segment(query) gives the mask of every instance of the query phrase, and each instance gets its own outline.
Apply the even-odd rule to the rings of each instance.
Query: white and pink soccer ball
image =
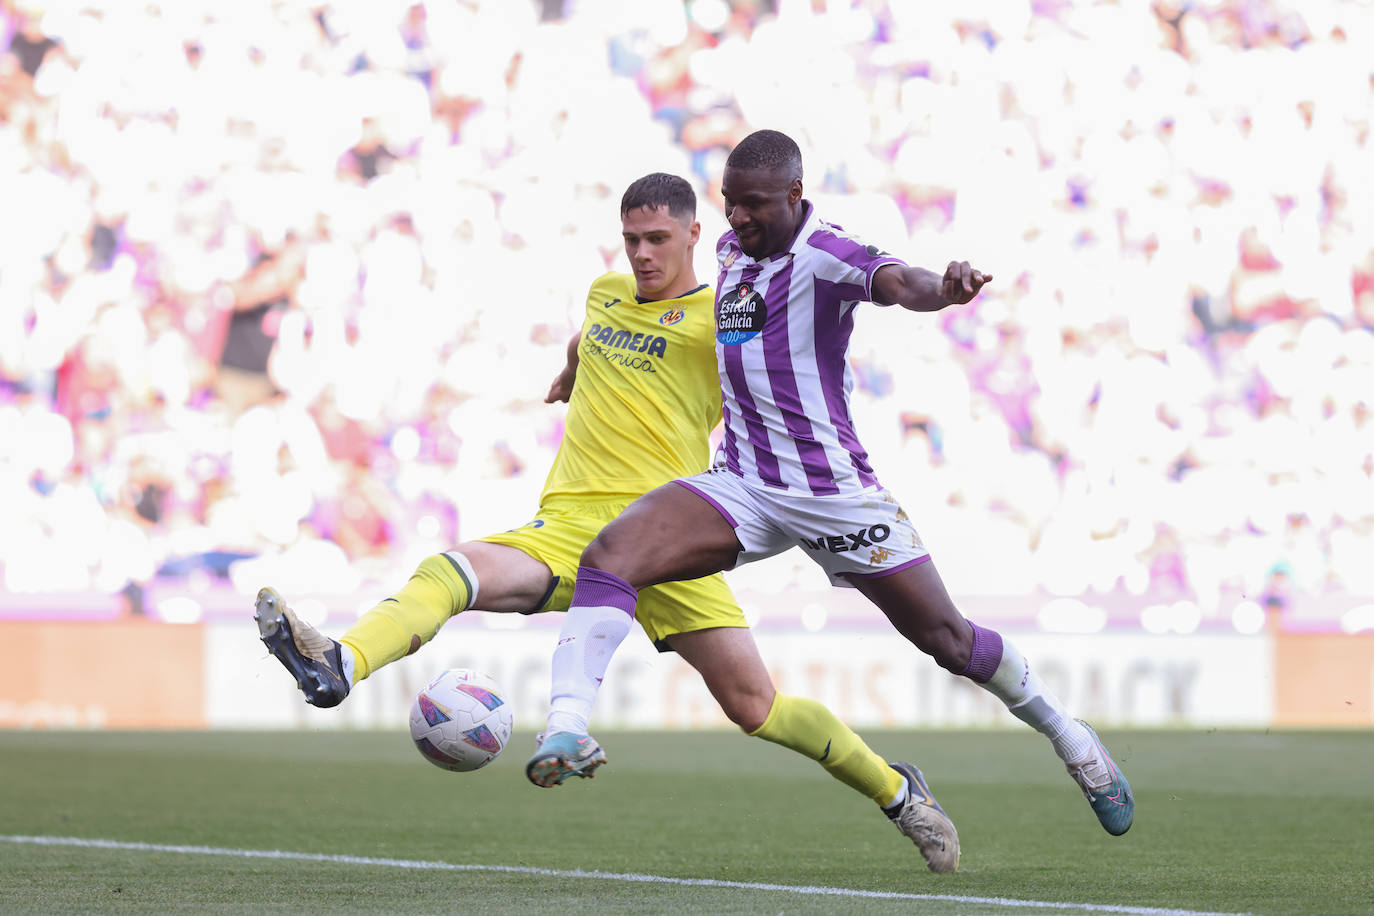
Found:
[[[420,753],[433,764],[447,770],[463,772],[479,769],[497,757],[510,739],[513,723],[511,708],[497,682],[488,675],[466,669],[450,669],[441,673],[419,692],[412,703],[409,720],[411,737]]]

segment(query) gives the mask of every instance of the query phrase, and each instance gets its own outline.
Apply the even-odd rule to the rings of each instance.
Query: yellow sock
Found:
[[[353,650],[355,657],[354,684],[379,668],[414,652],[431,639],[446,620],[471,606],[477,590],[477,580],[471,565],[460,553],[435,554],[422,561],[405,586],[395,595],[380,602],[347,631],[340,641]]]
[[[815,701],[777,693],[765,722],[751,735],[782,745],[820,763],[832,776],[881,805],[889,804],[902,788],[903,778],[823,705]]]

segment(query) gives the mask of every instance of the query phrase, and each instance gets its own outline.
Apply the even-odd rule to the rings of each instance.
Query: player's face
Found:
[[[751,258],[758,259],[787,250],[799,226],[801,215],[802,181],[792,176],[791,169],[742,169],[728,167],[724,170],[721,189],[726,217],[737,236],[741,250]]]
[[[679,297],[697,286],[692,266],[693,248],[699,237],[700,229],[699,223],[673,217],[665,205],[653,209],[637,208],[622,215],[622,232],[626,253],[636,280],[638,296],[648,299],[665,299]]]

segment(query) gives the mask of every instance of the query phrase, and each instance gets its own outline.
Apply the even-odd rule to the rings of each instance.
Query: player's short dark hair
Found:
[[[678,176],[660,172],[655,172],[641,177],[629,185],[622,198],[620,210],[622,217],[631,211],[640,208],[655,209],[666,206],[671,216],[677,219],[689,221],[696,217],[696,195],[690,183]]]
[[[802,178],[802,156],[798,145],[788,136],[780,131],[765,129],[750,134],[737,144],[727,158],[726,167],[742,169],[791,169],[795,178]]]

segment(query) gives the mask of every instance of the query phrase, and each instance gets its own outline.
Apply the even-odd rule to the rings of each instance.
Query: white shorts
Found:
[[[773,556],[795,546],[804,550],[826,573],[832,585],[853,588],[852,578],[880,578],[931,559],[908,516],[889,492],[880,486],[857,494],[825,495],[795,495],[752,484],[721,466],[696,475],[674,481],[695,493],[712,505],[732,527],[743,548],[734,566]]]

